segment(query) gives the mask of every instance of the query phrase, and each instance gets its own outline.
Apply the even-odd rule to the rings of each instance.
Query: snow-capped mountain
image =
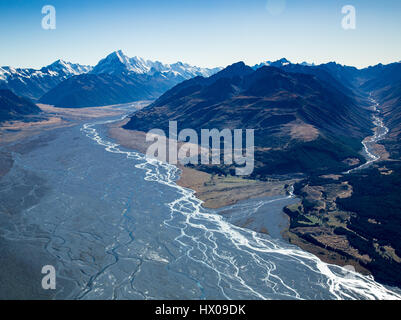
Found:
[[[68,77],[85,73],[87,73],[93,69],[93,67],[85,65],[76,64],[68,62],[62,61],[64,60],[58,60],[48,66],[44,67],[39,71],[46,72],[52,73],[50,72],[56,73],[60,76],[64,75]]]
[[[221,70],[221,68],[202,68],[179,62],[172,64],[165,64],[159,61],[146,60],[137,56],[130,58],[124,54],[121,50],[109,54],[106,58],[99,61],[99,62],[90,73],[97,74],[102,74],[104,73],[112,75],[119,75],[124,73],[141,74],[153,76],[151,75],[159,74],[167,78],[180,80],[180,81],[192,78],[196,76],[202,76],[207,77]]]
[[[141,60],[134,61],[129,58],[123,54],[121,50],[113,52],[106,57],[98,62],[91,72],[95,74],[102,74],[106,73],[111,75],[124,73],[128,72],[132,72],[140,74],[144,74],[148,69],[145,60],[141,59]]]
[[[93,67],[66,62],[62,60],[58,60],[53,63],[40,69],[24,68],[15,68],[7,66],[3,67],[0,67],[0,89],[9,89],[19,96],[24,96],[34,100],[39,98],[48,91],[63,81],[73,76],[89,72]]]
[[[61,60],[58,60],[53,63],[40,69],[24,68],[15,68],[7,66],[0,67],[0,80],[8,81],[6,80],[11,77],[15,77],[32,78],[30,77],[38,78],[42,78],[47,75],[64,77],[68,77],[85,73],[89,72],[93,68],[90,66],[75,64]]]
[[[94,106],[123,103],[129,102],[140,99],[155,99],[174,86],[183,81],[198,76],[202,76],[207,77],[219,71],[221,68],[202,68],[179,62],[171,64],[165,64],[161,62],[148,60],[138,57],[128,57],[120,50],[112,53],[102,60],[87,74],[82,74],[71,78],[61,83],[41,97],[40,101],[47,104],[55,105],[61,107],[75,107]]]
[[[316,66],[316,64],[312,62],[313,63],[310,63],[305,61],[301,63],[300,64],[300,65],[305,66]]]
[[[101,96],[105,96],[104,103],[125,101],[134,98],[155,98],[180,82],[198,76],[208,77],[222,69],[220,68],[202,68],[179,62],[171,64],[165,64],[161,62],[148,60],[138,57],[128,57],[120,50],[112,53],[103,59],[94,67],[66,62],[62,60],[58,60],[51,64],[40,69],[3,67],[0,68],[0,89],[7,89],[12,91],[17,95],[51,104],[56,104],[55,99],[59,100],[61,93],[63,97],[69,94],[75,94],[73,90],[84,90],[84,97],[79,99],[78,105],[90,103],[84,99],[88,93],[85,86],[85,81],[90,81],[98,90],[105,82],[109,86],[102,89]],[[90,104],[99,103],[99,99],[91,99]],[[111,97],[108,96],[107,88],[113,93]],[[56,88],[57,97],[51,91]],[[64,82],[66,87],[57,88]],[[72,100],[62,98],[63,102]],[[111,89],[116,86],[115,90]]]
[[[282,68],[293,64],[291,62],[285,58],[283,58],[276,61],[265,61],[261,63],[257,64],[252,67],[254,70],[258,69],[264,66],[270,66],[280,68]],[[317,65],[314,63],[310,63],[303,61],[305,62],[299,63],[298,64],[298,65],[305,66],[310,66],[312,67]]]
[[[291,64],[291,62],[285,58],[283,58],[276,61],[265,61],[261,63],[257,64],[252,67],[254,70],[258,69],[264,66],[268,66],[280,68],[285,66]]]

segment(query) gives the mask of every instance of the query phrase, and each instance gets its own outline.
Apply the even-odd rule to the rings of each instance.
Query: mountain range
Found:
[[[296,178],[301,180],[294,184],[294,193],[301,201],[284,209],[290,220],[290,226],[283,234],[288,241],[318,256],[327,263],[354,266],[358,272],[373,274],[376,280],[389,285],[401,287],[401,278],[393,276],[401,273],[401,221],[399,197],[401,186],[401,63],[381,64],[363,69],[345,66],[333,62],[319,65],[293,64],[284,58],[276,62],[265,62],[250,68],[240,61],[209,77],[197,77],[180,83],[147,107],[133,114],[123,128],[138,131],[160,128],[167,132],[169,121],[177,121],[178,127],[196,129],[255,128],[255,168],[250,177],[259,180]],[[373,135],[371,97],[378,101],[380,114],[390,131],[375,149],[381,158],[366,169],[345,174],[347,170],[365,162],[361,141],[367,136]],[[216,175],[234,175],[234,167],[226,165],[194,165],[196,169]]]
[[[60,60],[40,69],[0,67],[0,88],[12,90],[17,96],[24,96],[35,101],[60,107],[83,107],[130,102],[139,99],[153,99],[180,82],[196,76],[208,76],[220,70],[220,68],[202,68],[179,62],[171,64],[164,64],[158,61],[146,60],[138,57],[128,58],[121,50],[111,53],[94,67],[71,63]],[[108,90],[104,90],[107,86]]]
[[[261,180],[269,174],[307,173],[318,170],[326,170],[330,168],[339,171],[346,169],[347,163],[355,159],[362,161],[363,157],[358,153],[361,147],[360,141],[369,133],[371,123],[367,107],[359,107],[359,99],[349,94],[349,90],[323,69],[301,66],[292,68],[290,72],[286,71],[287,64],[283,65],[284,69],[264,65],[255,69],[240,62],[230,66],[208,78],[198,77],[182,82],[164,94],[152,104],[133,115],[124,128],[146,131],[156,127],[167,131],[169,121],[173,120],[178,122],[178,126],[192,128],[196,130],[218,128],[216,129],[255,128],[256,159],[257,165],[253,175]],[[303,72],[304,68],[310,68],[307,73]]]
[[[320,65],[308,64],[293,64],[284,58],[274,62],[269,61],[250,67],[241,62],[232,65],[209,77],[199,76],[183,82],[166,92],[152,104],[132,116],[124,128],[146,131],[153,128],[168,129],[168,121],[176,120],[179,126],[189,127],[198,130],[202,128],[255,128],[256,157],[257,165],[253,175],[260,180],[271,174],[288,174],[300,172],[309,174],[329,171],[341,173],[351,164],[355,166],[359,163],[365,161],[360,152],[362,148],[361,140],[371,134],[372,127],[369,95],[375,97],[380,103],[384,118],[390,130],[386,143],[387,149],[398,159],[401,154],[399,142],[401,138],[401,63],[382,64],[362,69],[342,65],[332,62]],[[213,168],[202,168],[209,171]]]
[[[342,65],[332,62],[319,65],[305,63],[294,64],[284,58],[277,61],[268,61],[252,66],[239,62],[224,68],[205,69],[182,63],[165,64],[136,57],[130,58],[116,50],[93,67],[73,64],[59,60],[39,70],[4,67],[0,68],[0,121],[25,119],[26,115],[37,114],[41,110],[26,98],[60,107],[83,107],[115,104],[144,99],[156,99],[152,104],[131,115],[124,128],[143,132],[156,128],[168,131],[169,121],[176,120],[180,129],[191,128],[196,130],[216,128],[243,129],[255,129],[255,169],[249,178],[261,180],[297,178],[293,191],[301,201],[285,210],[291,220],[286,236],[289,241],[331,263],[354,265],[359,271],[372,273],[380,282],[401,287],[401,279],[393,276],[401,272],[401,232],[399,228],[401,221],[399,197],[401,186],[401,63],[382,64],[362,69]],[[362,139],[373,134],[371,96],[379,102],[381,113],[389,132],[377,148],[382,158],[367,169],[346,174],[344,172],[366,161],[362,153]],[[231,166],[197,165],[197,169],[216,175],[231,175],[235,168]]]
[[[56,86],[63,81],[73,76],[88,72],[92,70],[92,67],[66,62],[62,60],[58,60],[53,63],[38,70],[30,68],[22,68],[0,67],[0,89],[7,89],[13,91],[16,95],[25,97],[33,100],[37,100],[44,94]]]
[[[203,76],[207,77],[219,71],[222,68],[202,68],[179,62],[171,64],[164,64],[161,62],[148,60],[138,57],[129,58],[120,50],[112,53],[105,58],[99,61],[99,62],[90,73],[97,74],[109,74],[113,75],[128,74],[139,74],[154,75],[159,73],[169,79],[176,79],[179,81],[183,81],[196,76]]]

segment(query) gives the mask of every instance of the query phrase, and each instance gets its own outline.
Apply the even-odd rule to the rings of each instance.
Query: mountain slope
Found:
[[[97,74],[101,74],[105,73],[113,75],[128,74],[142,74],[153,75],[159,73],[163,75],[168,79],[178,81],[182,81],[197,76],[209,76],[219,71],[222,68],[202,68],[179,62],[172,64],[164,64],[161,62],[148,60],[138,57],[134,57],[130,58],[124,54],[121,50],[110,53],[106,58],[99,61],[99,62],[90,73]]]
[[[220,69],[218,68],[214,69],[200,68],[184,64],[180,62],[170,65],[143,59],[138,57],[130,58],[124,55],[122,51],[117,51],[112,53],[98,63],[90,73],[81,75],[75,76],[63,82],[42,96],[39,101],[43,103],[54,105],[58,107],[84,107],[101,106],[111,104],[117,104],[129,102],[140,99],[152,99],[156,98],[175,85],[187,79],[200,75],[211,75]]]
[[[255,71],[241,62],[230,66],[209,78],[199,77],[183,82],[167,92],[151,105],[133,115],[124,128],[145,131],[155,128],[167,130],[169,121],[174,120],[178,122],[179,128],[192,128],[198,131],[202,128],[230,128],[255,129],[256,159],[258,163],[253,176],[262,178],[271,173],[282,174],[325,170],[329,167],[336,171],[347,168],[347,159],[352,158],[362,159],[358,152],[361,147],[360,140],[369,133],[370,124],[369,113],[366,109],[358,107],[353,98],[336,89],[334,85],[323,81],[312,74],[289,73],[277,68],[264,66]]]
[[[94,67],[71,63],[60,60],[38,70],[27,68],[0,67],[0,89],[7,89],[12,91],[16,94],[34,100],[38,100],[64,81],[76,76],[90,74],[100,76],[97,80],[91,76],[92,86],[100,85],[95,91],[100,93],[105,100],[98,99],[93,96],[86,98],[84,93],[88,90],[83,86],[80,93],[77,92],[79,86],[86,77],[77,78],[73,91],[65,95],[69,97],[63,104],[59,99],[50,101],[51,104],[67,105],[67,101],[75,104],[67,106],[75,107],[85,105],[93,105],[91,101],[98,101],[103,105],[107,103],[119,103],[126,102],[126,98],[136,96],[143,96],[147,98],[156,98],[168,89],[183,81],[196,76],[209,76],[219,71],[221,68],[202,68],[179,62],[172,64],[164,64],[158,61],[147,60],[137,57],[129,58],[120,50],[112,53],[102,60]],[[113,83],[108,83],[113,89],[109,97],[106,92],[101,92],[100,88],[104,88],[103,84],[112,78],[103,77],[103,73],[120,78]],[[71,84],[67,83],[64,89],[72,88]],[[46,101],[55,94],[51,93],[46,97]],[[122,94],[120,98],[116,93],[118,89]],[[132,82],[136,84],[131,88],[129,87]],[[124,88],[117,88],[122,84]],[[141,95],[140,90],[144,91]]]
[[[401,64],[378,65],[359,70],[355,68],[330,63],[318,67],[324,69],[358,96],[373,96],[379,103],[377,109],[390,131],[376,146],[374,152],[380,158],[365,169],[337,176],[323,175],[312,175],[296,184],[294,192],[302,202],[284,209],[290,218],[290,226],[287,236],[291,242],[317,255],[324,261],[342,265],[354,265],[358,271],[371,273],[376,281],[393,286],[401,286],[401,278],[393,276],[401,271],[400,221],[401,221],[399,198],[401,190],[401,166],[399,161],[401,154]]]
[[[34,115],[40,113],[41,111],[37,106],[30,101],[24,98],[19,97],[9,90],[0,90],[0,122],[14,120],[19,120],[23,119],[26,115]]]
[[[167,132],[168,120],[178,120],[178,129],[189,128],[256,128],[255,170],[251,177],[258,179],[277,178],[277,174],[305,173],[302,180],[294,184],[294,193],[301,201],[284,209],[290,219],[290,226],[284,235],[291,243],[311,252],[330,264],[351,265],[359,272],[372,274],[377,282],[401,287],[401,278],[396,276],[401,270],[400,220],[401,164],[401,64],[379,65],[361,70],[333,63],[317,66],[292,65],[285,62],[278,64],[279,69],[263,66],[252,72],[243,64],[237,64],[207,79],[199,77],[183,82],[167,92],[151,105],[132,115],[125,128],[146,131],[157,127]],[[365,109],[371,104],[366,102],[370,92],[379,103],[378,107],[390,132],[376,147],[375,152],[382,157],[363,170],[343,174],[345,167],[353,167],[357,159],[365,161],[358,152],[361,148],[360,140],[371,135],[371,112]],[[217,167],[199,166],[195,168],[220,175],[231,174],[231,168],[223,165]]]
[[[83,107],[100,106],[130,102],[135,100],[150,99],[168,89],[163,79],[155,79],[149,80],[147,75],[139,76],[130,76],[122,77],[106,74],[94,75],[96,74],[86,74],[73,77],[61,83],[43,96],[40,100],[41,103],[54,105],[57,107]]]
[[[0,89],[7,89],[13,91],[16,95],[28,97],[33,100],[37,100],[48,91],[63,81],[73,76],[89,72],[92,67],[66,62],[58,59],[57,61],[39,70],[26,68],[0,67]]]
[[[385,141],[383,143],[393,159],[401,159],[401,76],[401,63],[394,63],[387,65],[379,65],[365,69],[365,76],[368,80],[364,82],[362,88],[367,91],[371,92],[374,97],[380,104],[380,109],[382,110],[385,124],[390,130]]]

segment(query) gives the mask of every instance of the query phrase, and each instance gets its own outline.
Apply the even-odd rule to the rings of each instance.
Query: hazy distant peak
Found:
[[[291,62],[285,58],[281,58],[281,59],[274,61],[270,61],[268,60],[255,65],[252,68],[255,70],[264,66],[267,66],[278,67],[278,68],[291,64]]]
[[[61,59],[59,59],[47,66],[39,70],[42,72],[55,72],[60,75],[66,76],[70,76],[77,75],[89,72],[92,68],[91,66],[76,64],[69,62],[67,62]]]
[[[285,64],[286,63],[290,63],[290,61],[285,58],[282,58],[274,62],[276,63],[280,63]]]
[[[300,64],[300,65],[305,66],[316,66],[315,63],[309,63],[305,61],[301,63]]]

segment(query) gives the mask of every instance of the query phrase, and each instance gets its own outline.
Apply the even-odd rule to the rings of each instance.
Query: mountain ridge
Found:
[[[124,128],[145,131],[156,128],[167,131],[169,121],[177,121],[179,127],[185,126],[196,130],[216,128],[242,129],[255,128],[255,144],[261,150],[266,149],[279,151],[283,157],[287,158],[284,153],[299,152],[305,147],[316,153],[318,146],[325,150],[326,154],[321,156],[338,170],[342,170],[348,166],[342,162],[351,157],[363,159],[357,152],[362,146],[359,142],[345,143],[346,136],[353,136],[356,142],[369,134],[370,121],[368,109],[358,108],[357,102],[328,83],[311,74],[291,73],[275,67],[264,66],[255,70],[240,62],[227,67],[209,78],[198,77],[183,82],[165,93],[151,105],[133,114]],[[298,164],[288,165],[287,172],[280,162],[288,164],[288,159],[275,159],[275,152],[260,151],[257,155],[261,166],[255,170],[254,175],[260,178],[271,172],[294,173],[298,170],[311,171],[312,167],[305,168],[306,160],[299,168]],[[313,139],[308,135],[308,130],[315,132]],[[282,149],[279,145],[288,145],[287,149]],[[265,157],[270,157],[270,161],[264,161]],[[270,167],[262,163],[272,163]]]
[[[54,105],[58,107],[85,107],[100,106],[110,104],[117,104],[129,102],[140,99],[152,99],[156,98],[175,85],[188,79],[199,76],[209,76],[220,70],[220,68],[201,68],[180,62],[172,64],[164,64],[158,61],[147,60],[137,57],[129,58],[120,50],[111,53],[103,59],[92,69],[88,73],[75,76],[62,82],[44,94],[39,100],[42,103]],[[90,85],[86,84],[85,80],[90,80]]]
[[[82,65],[77,63],[71,63],[60,59],[50,64],[39,69],[29,68],[15,68],[7,66],[0,67],[0,88],[12,90],[16,95],[23,96],[35,101],[39,101],[41,97],[45,95],[64,81],[76,76],[87,74],[106,74],[118,76],[128,75],[134,78],[142,75],[153,76],[159,81],[164,80],[171,83],[165,87],[166,89],[180,82],[195,76],[209,76],[222,68],[203,68],[190,65],[186,63],[178,62],[171,64],[167,64],[157,61],[146,60],[136,56],[131,58],[127,57],[120,49],[111,53],[107,56],[99,61],[97,65],[93,66]],[[157,94],[161,94],[160,90],[157,90]]]
[[[78,64],[69,63],[62,60],[57,60],[49,65],[41,68],[41,69],[4,67],[0,67],[0,89],[9,89],[19,96],[24,96],[29,99],[36,100],[45,93],[63,81],[73,76],[91,71],[91,67]]]
[[[0,122],[6,121],[23,120],[26,116],[31,115],[36,115],[40,113],[41,109],[39,108],[33,103],[27,99],[15,95],[12,91],[4,89],[0,89]]]

